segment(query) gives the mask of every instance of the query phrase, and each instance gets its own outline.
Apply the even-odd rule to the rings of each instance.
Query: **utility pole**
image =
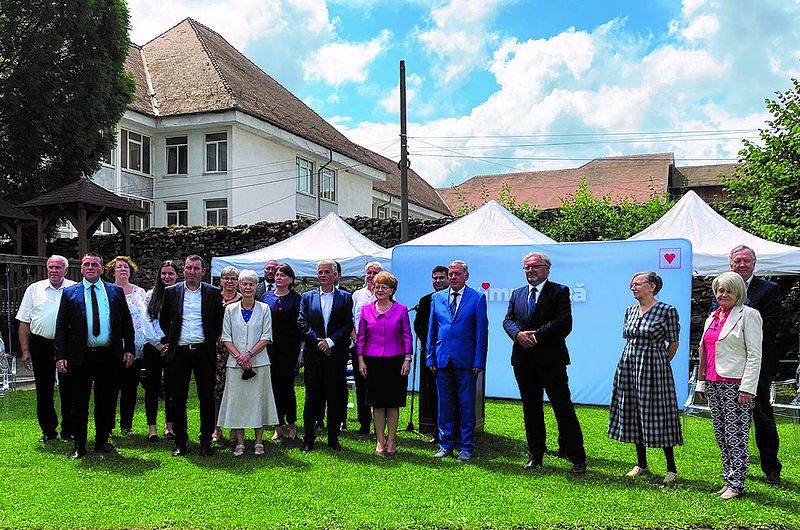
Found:
[[[407,145],[406,112],[406,95],[405,72],[405,60],[400,60],[400,126],[401,152],[399,165],[400,173],[401,201],[401,235],[400,239],[401,243],[409,241],[408,215],[408,168],[409,166]]]

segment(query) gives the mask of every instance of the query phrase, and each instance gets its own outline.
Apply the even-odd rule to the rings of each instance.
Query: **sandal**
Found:
[[[236,458],[243,455],[245,450],[245,446],[241,444],[240,445],[236,445],[235,450],[234,448],[233,454]]]
[[[264,455],[264,447],[262,443],[256,443],[254,446],[254,454],[258,456]]]

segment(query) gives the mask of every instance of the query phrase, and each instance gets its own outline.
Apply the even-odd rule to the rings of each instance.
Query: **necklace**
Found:
[[[236,292],[230,297],[225,297],[224,293],[222,296],[223,302],[224,304],[228,304],[239,296],[239,294],[240,293]]]

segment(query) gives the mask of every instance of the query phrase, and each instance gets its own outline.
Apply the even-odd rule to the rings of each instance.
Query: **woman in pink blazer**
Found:
[[[377,439],[375,455],[395,456],[397,446],[396,437],[399,415],[399,408],[405,406],[406,398],[407,380],[412,356],[412,337],[407,307],[393,300],[398,283],[396,277],[387,272],[381,272],[374,277],[374,286],[375,302],[365,305],[361,313],[356,344],[360,372],[367,380],[367,403],[372,406]]]

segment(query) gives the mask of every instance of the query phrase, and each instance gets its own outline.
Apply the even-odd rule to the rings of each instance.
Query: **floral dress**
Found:
[[[224,392],[226,377],[226,362],[229,354],[224,344],[218,340],[216,348],[216,361],[215,384],[215,390],[214,394],[216,400],[221,400]],[[241,294],[237,292],[235,296],[230,299],[221,298],[224,306],[241,300]]]

